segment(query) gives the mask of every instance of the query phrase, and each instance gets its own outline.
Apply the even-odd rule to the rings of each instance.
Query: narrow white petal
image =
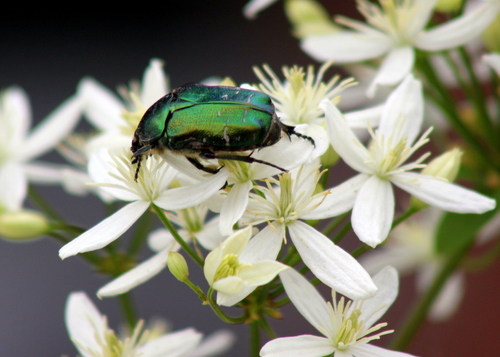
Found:
[[[412,145],[414,141],[420,133],[423,119],[424,105],[422,89],[422,85],[420,81],[414,78],[413,74],[408,74],[403,81],[391,94],[387,100],[382,113],[379,127],[379,131],[387,137],[392,137],[392,145],[399,143],[401,137],[406,137],[408,146]],[[404,121],[400,131],[396,131],[395,128],[399,128],[402,118]]]
[[[195,350],[189,354],[189,357],[211,357],[220,355],[224,353],[233,346],[236,340],[236,335],[232,331],[223,329],[225,330],[219,330],[215,332],[203,339],[203,340]]]
[[[336,216],[350,210],[354,205],[358,192],[360,189],[370,176],[363,174],[359,174],[328,190],[331,192],[325,197],[323,201],[319,206],[307,213],[301,216],[302,219],[322,219]]]
[[[212,250],[219,246],[226,237],[221,235],[218,223],[220,216],[216,216],[208,222],[206,222],[202,230],[196,233],[196,239],[204,248],[208,250]]]
[[[118,238],[134,224],[137,219],[149,208],[149,202],[141,201],[137,201],[128,204],[116,212],[65,245],[59,251],[59,256],[63,259],[81,253],[99,249],[104,247]]]
[[[425,50],[434,51],[450,49],[463,45],[467,43],[480,35],[483,31],[496,17],[500,8],[500,2],[497,0],[486,0],[481,5],[459,17],[427,31],[424,31],[417,35],[414,44],[417,48]]]
[[[169,254],[171,250],[168,248],[156,254],[118,277],[105,285],[98,290],[97,295],[100,298],[113,296],[125,293],[147,281],[158,274],[166,267]]]
[[[490,53],[492,54],[487,54],[482,56],[482,60],[484,61],[496,72],[497,76],[500,76],[500,54],[496,53]]]
[[[188,328],[186,329],[167,334],[155,339],[149,341],[137,349],[137,354],[142,356],[155,357],[162,357],[166,356],[173,357],[181,357],[185,356],[195,349],[201,341],[203,334],[192,328]]]
[[[6,163],[0,166],[0,207],[9,211],[17,211],[21,209],[27,194],[28,184],[23,168],[19,165],[15,163]]]
[[[278,0],[249,0],[243,9],[243,15],[249,19],[254,19],[256,18],[258,13],[264,9],[268,7],[277,1]]]
[[[260,356],[267,357],[314,357],[331,355],[335,350],[331,343],[327,338],[310,335],[299,335],[301,336],[277,338],[266,343],[262,348],[260,352]]]
[[[434,302],[429,313],[429,317],[432,321],[437,322],[444,321],[451,317],[458,309],[465,292],[465,278],[463,272],[459,271],[450,277]]]
[[[275,278],[277,274],[284,270],[288,269],[289,267],[279,262],[275,261],[265,260],[267,261],[260,261],[255,263],[250,267],[246,269],[242,269],[237,275],[242,278],[246,286],[260,286],[266,284]]]
[[[122,116],[124,105],[114,93],[92,78],[85,78],[80,83],[78,87],[78,95],[82,98],[83,104],[82,104],[84,113],[88,121],[98,130],[108,132],[117,132],[124,123]]]
[[[373,81],[367,90],[367,97],[373,97],[378,86],[391,86],[397,84],[412,70],[415,58],[415,54],[413,48],[409,45],[404,47],[398,47],[391,50],[384,59]]]
[[[372,247],[376,246],[385,240],[390,230],[394,214],[395,205],[393,189],[390,182],[381,179],[376,176],[371,176],[360,189],[353,208],[351,218],[353,229],[356,234],[362,242]]]
[[[255,290],[258,287],[255,286],[251,287],[243,287],[243,288],[240,292],[232,294],[227,294],[220,292],[217,293],[217,297],[216,301],[218,305],[230,307],[233,306],[245,298]]]
[[[394,244],[387,244],[363,255],[359,259],[360,264],[371,274],[374,274],[389,264],[398,270],[399,274],[404,275],[414,270],[419,265],[428,259],[427,255],[423,258],[422,254],[418,254],[413,247],[407,246],[401,246]]]
[[[285,234],[285,226],[274,222],[272,226],[268,225],[248,242],[247,246],[240,256],[240,261],[246,263],[252,263],[261,260],[275,260],[278,255],[282,245]]]
[[[334,60],[336,64],[364,61],[365,60],[377,58],[390,50],[393,45],[391,39],[383,33],[372,32],[368,35],[350,31],[343,31],[325,35],[316,35],[305,38],[301,43],[301,48],[310,56],[319,61],[323,61]]]
[[[399,278],[396,269],[390,266],[387,266],[373,276],[373,280],[378,289],[376,294],[369,299],[364,300],[362,307],[362,313],[365,319],[364,322],[367,329],[374,325],[385,313],[390,307],[396,299],[399,291]]]
[[[24,171],[30,182],[41,184],[60,184],[63,178],[62,175],[62,171],[68,167],[63,166],[51,163],[38,161],[31,161],[33,162],[28,162],[23,165]]]
[[[288,226],[291,238],[304,262],[309,268],[315,276],[328,286],[342,294],[354,300],[359,299],[365,299],[372,296],[376,292],[376,288],[370,276],[358,262],[352,256],[336,245],[329,239],[312,227],[301,221],[296,221]]]
[[[249,240],[250,240],[252,233],[252,226],[248,226],[244,228],[237,231],[225,240],[223,242],[221,246],[224,255],[229,254],[234,254],[239,256],[242,251],[246,248]]]
[[[480,214],[495,208],[496,204],[495,200],[463,187],[429,176],[410,172],[406,172],[394,176],[391,180],[397,186],[431,206],[437,207],[443,210],[458,213],[475,213]]]
[[[105,333],[107,329],[106,319],[100,313],[92,302],[84,292],[72,292],[67,298],[65,310],[65,322],[70,338],[79,343],[75,345],[83,357],[90,357],[88,353],[79,349],[78,344],[82,345],[88,350],[102,351],[96,339],[105,340]]]
[[[164,191],[159,197],[154,200],[154,203],[158,206],[166,210],[177,210],[192,207],[205,201],[223,187],[229,176],[229,172],[226,168],[222,168],[218,173],[200,182],[195,184],[172,189]]]
[[[289,269],[280,273],[280,278],[286,291],[287,295],[290,299],[295,307],[308,322],[319,331],[322,333],[327,333],[331,338],[334,334],[330,317],[330,312],[327,303],[313,285],[302,275],[293,269]]]
[[[168,86],[167,79],[163,70],[163,61],[156,59],[152,59],[149,64],[144,74],[141,89],[141,102],[144,107],[147,108],[149,107],[163,96],[167,94]]]
[[[243,279],[238,276],[229,276],[216,281],[212,286],[216,290],[221,293],[229,295],[240,293],[246,286]]]
[[[381,115],[385,104],[381,104],[360,110],[356,110],[344,113],[344,116],[346,119],[350,128],[363,129],[370,127],[374,128],[378,126],[380,122]]]
[[[251,180],[239,183],[235,183],[227,195],[221,208],[220,215],[219,226],[221,234],[227,236],[231,234],[233,230],[233,225],[241,218],[247,207],[249,197],[249,193],[253,186],[253,185]]]
[[[349,352],[353,355],[357,357],[412,357],[413,355],[404,352],[396,351],[389,350],[384,348],[369,344],[359,344],[349,348]]]
[[[81,98],[74,96],[65,101],[40,123],[34,129],[27,138],[21,156],[26,159],[30,159],[43,154],[56,146],[60,141],[68,136],[75,126],[80,118],[81,112]]]
[[[347,164],[357,171],[361,172],[368,173],[365,161],[368,156],[367,150],[358,139],[353,132],[348,123],[336,106],[332,104],[329,100],[323,99],[319,106],[325,113],[325,118],[327,126],[327,130],[331,145]]]
[[[31,109],[28,96],[24,90],[16,86],[12,86],[0,94],[0,120],[2,128],[2,133],[0,134],[0,138],[6,142],[11,143],[16,146],[23,142],[31,126],[32,116]],[[10,148],[6,148],[3,150],[7,150]]]

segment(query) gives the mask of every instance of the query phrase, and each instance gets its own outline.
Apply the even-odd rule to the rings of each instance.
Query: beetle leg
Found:
[[[288,135],[289,139],[291,135],[294,135],[298,137],[309,141],[315,146],[315,142],[314,139],[309,136],[299,133],[296,131],[294,126],[290,126],[282,123],[280,123],[283,131],[286,131],[284,132]]]
[[[199,155],[205,159],[212,159],[231,160],[244,162],[251,163],[258,163],[267,165],[278,169],[284,172],[287,172],[287,170],[280,167],[269,162],[253,158],[252,156],[243,156],[227,154],[223,154],[215,152],[203,152]]]
[[[211,174],[216,174],[220,169],[221,168],[215,169],[202,165],[196,158],[190,157],[186,157],[189,162],[198,169]]]

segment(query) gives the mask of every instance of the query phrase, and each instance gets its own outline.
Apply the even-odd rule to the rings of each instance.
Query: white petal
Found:
[[[414,42],[415,46],[420,49],[433,51],[451,49],[463,45],[479,36],[483,31],[496,17],[500,8],[500,2],[496,0],[487,0],[481,5],[459,17],[427,31],[424,31],[418,34]]]
[[[261,260],[275,260],[278,255],[282,245],[283,239],[285,235],[285,226],[274,222],[272,226],[268,225],[248,242],[247,246],[240,256],[240,261],[246,263],[252,263]]]
[[[249,193],[253,186],[253,184],[251,180],[239,183],[235,183],[229,192],[221,207],[219,225],[220,231],[223,236],[231,235],[233,226],[242,216],[245,211],[246,210],[249,198]]]
[[[169,254],[172,249],[168,248],[158,253],[116,278],[99,289],[96,295],[100,298],[113,296],[125,293],[149,280],[161,272],[166,267]]]
[[[378,105],[360,110],[356,110],[344,113],[344,116],[346,119],[350,128],[363,129],[370,127],[374,128],[378,126],[380,122],[381,115],[384,108],[384,104],[380,104]]]
[[[332,241],[312,227],[300,221],[296,221],[288,226],[289,232],[294,244],[303,260],[315,276],[325,284],[342,294],[352,299],[365,299],[372,296],[376,292],[376,288],[370,276],[355,259],[341,248],[335,245]]]
[[[406,353],[398,351],[394,351],[390,350],[384,348],[369,344],[359,344],[349,348],[349,352],[353,355],[357,357],[412,357],[413,355]]]
[[[128,204],[92,228],[88,230],[62,247],[59,251],[59,256],[63,259],[76,254],[99,249],[104,247],[118,238],[134,224],[137,219],[149,208],[149,202],[141,201],[137,201]]]
[[[82,357],[91,357],[85,350],[81,351],[77,344],[83,345],[88,350],[102,351],[102,348],[96,339],[105,340],[105,333],[107,330],[107,325],[105,319],[99,312],[95,306],[85,293],[81,292],[73,292],[68,297],[65,309],[65,321],[69,336],[74,341],[79,342],[75,345]]]
[[[114,93],[93,79],[91,78],[85,78],[80,83],[78,89],[78,94],[82,97],[83,103],[83,109],[87,119],[97,130],[108,132],[117,132],[124,123],[122,116],[124,109],[124,105]]]
[[[0,138],[11,145],[16,146],[23,144],[25,138],[31,126],[31,119],[32,117],[30,105],[28,97],[25,91],[17,86],[14,86],[9,88],[0,94],[0,124],[2,127],[2,133],[0,134]],[[10,150],[7,146],[4,150]],[[17,153],[13,152],[11,154],[17,155]]]
[[[419,134],[422,125],[424,109],[424,105],[422,89],[422,85],[420,81],[414,78],[413,74],[409,74],[387,99],[381,118],[379,127],[379,131],[384,134],[386,138],[392,138],[392,146],[396,145],[400,142],[400,138],[407,137],[407,145],[411,146]],[[404,117],[404,123],[400,123]]]
[[[330,311],[326,302],[313,285],[302,275],[293,269],[289,269],[280,273],[280,277],[288,297],[289,297],[295,307],[306,320],[321,333],[327,333],[328,337],[332,337],[334,333],[331,320],[330,319]]]
[[[249,19],[254,19],[257,17],[257,13],[268,7],[277,1],[278,0],[249,0],[243,9],[243,15]]]
[[[391,180],[394,184],[426,203],[430,205],[447,211],[459,213],[475,213],[480,214],[495,208],[496,204],[495,200],[463,187],[430,176],[409,172],[405,172],[394,176]]]
[[[246,286],[260,286],[266,284],[275,278],[277,274],[284,270],[288,269],[289,267],[281,263],[276,261],[266,260],[253,263],[251,267],[241,270],[237,275],[242,278]]]
[[[219,292],[224,294],[231,295],[239,293],[243,290],[246,286],[242,278],[238,276],[229,276],[218,280],[214,283],[212,287]],[[218,304],[220,305],[218,298]],[[237,300],[240,301],[241,299]],[[223,304],[226,306],[228,305]]]
[[[308,37],[303,40],[300,47],[310,56],[319,61],[323,61],[334,60],[336,64],[355,62],[378,58],[390,50],[393,45],[391,39],[383,33],[372,32],[371,34],[367,35],[349,31],[343,31],[325,35],[317,35]]]
[[[373,281],[378,289],[376,294],[369,299],[364,300],[361,310],[365,319],[364,322],[367,329],[374,325],[386,312],[396,299],[399,291],[399,278],[396,269],[390,266],[387,266],[373,276]]]
[[[223,255],[230,254],[234,254],[239,256],[242,251],[246,248],[249,240],[250,240],[252,233],[252,226],[248,226],[244,228],[237,231],[225,240],[223,242],[221,246],[223,251]]]
[[[75,126],[80,118],[81,112],[81,99],[77,96],[73,96],[63,103],[51,113],[40,123],[34,129],[27,138],[21,156],[25,159],[30,159],[43,154],[57,145],[60,141],[68,136]]]
[[[432,321],[437,322],[444,321],[451,317],[458,309],[465,292],[465,278],[463,272],[457,272],[450,277],[434,302],[429,313],[429,317]]]
[[[371,176],[360,189],[353,208],[351,218],[353,230],[361,241],[373,248],[385,240],[390,230],[394,215],[395,204],[393,191],[390,182],[381,179],[376,176]]]
[[[216,301],[218,305],[222,306],[226,306],[228,307],[233,306],[245,298],[250,294],[256,289],[256,286],[252,287],[243,287],[243,288],[240,292],[232,294],[227,294],[220,292],[217,293],[217,297]]]
[[[331,145],[347,164],[357,171],[361,172],[368,173],[365,161],[368,156],[368,151],[357,138],[349,126],[346,120],[336,106],[332,104],[329,100],[325,99],[320,102],[319,107],[324,110],[327,127],[327,131],[329,136]]]
[[[482,56],[482,60],[484,61],[496,72],[497,76],[500,76],[500,54],[496,53],[492,53],[490,54],[486,54]]]
[[[0,207],[12,212],[20,210],[23,206],[23,202],[27,194],[28,184],[25,174],[22,167],[15,163],[6,163],[0,166]]]
[[[201,343],[194,351],[190,353],[188,357],[211,357],[225,353],[227,350],[233,346],[236,340],[236,335],[233,331],[227,330],[218,330],[205,338]]]
[[[58,165],[52,163],[37,161],[28,162],[23,165],[24,171],[29,181],[39,184],[60,184],[63,178],[62,172],[66,167]]]
[[[186,329],[167,334],[149,341],[137,349],[137,354],[142,356],[155,357],[162,357],[166,356],[173,357],[182,357],[193,351],[199,344],[203,336],[201,333],[192,328],[188,328]]]
[[[260,356],[267,357],[314,357],[331,355],[335,350],[330,341],[323,337],[308,335],[299,335],[301,336],[277,338],[265,344],[260,351]]]
[[[337,216],[350,210],[354,205],[358,192],[370,176],[363,174],[359,174],[328,190],[331,192],[325,197],[323,201],[319,206],[307,213],[301,216],[302,219],[322,219]]]
[[[152,59],[149,64],[144,74],[141,91],[141,102],[144,107],[148,108],[163,96],[167,94],[168,88],[167,79],[163,70],[163,61],[156,59]]]
[[[167,190],[162,193],[159,197],[154,200],[154,203],[158,206],[166,210],[177,210],[192,207],[205,201],[223,187],[229,176],[229,172],[226,168],[222,168],[218,173],[196,184],[191,185]]]
[[[219,246],[226,237],[226,236],[221,235],[218,223],[220,216],[216,216],[210,220],[211,221],[206,222],[202,230],[196,233],[196,238],[199,243],[203,247],[208,250],[212,250]]]
[[[373,81],[367,90],[367,97],[373,97],[378,86],[390,86],[398,84],[412,69],[414,64],[415,56],[414,50],[410,45],[405,47],[398,47],[391,50],[384,59]]]
[[[411,246],[401,246],[389,243],[365,254],[358,259],[360,263],[370,274],[374,274],[389,264],[398,270],[399,274],[404,275],[410,273],[419,265],[425,262],[429,257],[424,257],[420,254]]]

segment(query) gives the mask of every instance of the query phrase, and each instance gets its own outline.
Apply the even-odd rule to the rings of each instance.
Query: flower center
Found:
[[[223,258],[214,276],[214,282],[227,277],[237,275],[238,271],[245,265],[239,262],[238,255],[234,254],[226,254]]]

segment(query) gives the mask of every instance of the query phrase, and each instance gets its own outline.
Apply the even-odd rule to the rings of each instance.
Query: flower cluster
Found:
[[[382,330],[387,324],[377,322],[398,296],[399,274],[415,268],[421,272],[419,289],[423,291],[444,281],[431,309],[421,312],[439,320],[451,315],[464,292],[463,271],[457,268],[482,227],[494,223],[500,166],[497,135],[500,131],[486,99],[478,93],[482,83],[476,78],[465,47],[488,27],[500,10],[500,0],[484,0],[443,22],[433,24],[436,0],[358,0],[357,5],[367,23],[338,16],[331,26],[311,26],[311,17],[327,21],[320,7],[312,0],[307,4],[290,1],[285,3],[301,38],[301,48],[315,59],[324,62],[315,73],[314,67],[283,66],[283,79],[268,66],[254,68],[258,83],[212,83],[205,94],[188,85],[171,90],[160,60],[152,59],[141,83],[121,88],[121,98],[91,78],[84,78],[72,96],[30,132],[30,111],[26,95],[20,88],[9,88],[0,94],[0,234],[11,241],[51,235],[64,242],[58,253],[62,260],[78,254],[111,279],[96,292],[100,298],[127,294],[166,269],[187,286],[224,321],[262,327],[272,338],[276,337],[266,319],[281,316],[280,307],[289,302],[324,336],[277,337],[254,349],[262,356],[409,356],[369,344],[394,330]],[[67,299],[66,324],[70,336],[81,356],[207,356],[222,353],[232,345],[233,335],[223,332],[205,339],[193,328],[167,333],[144,328],[143,320],[129,322],[129,336],[117,336],[84,292],[74,292]],[[38,183],[60,184],[70,195],[92,194],[113,211],[89,230],[75,227],[42,212],[23,208],[29,186]],[[458,84],[470,96],[477,126],[469,126],[435,69],[437,56],[443,56],[459,77]],[[35,159],[56,146],[69,164],[58,167]],[[371,65],[371,75],[357,78],[326,75],[337,64],[354,73]],[[450,149],[434,139],[456,129],[462,149]],[[490,53],[479,59],[498,72],[492,74],[498,84],[500,54]],[[244,11],[248,18],[275,1],[250,1]],[[477,174],[464,175],[459,166],[462,153],[469,153],[469,170],[478,169]],[[446,230],[462,221],[465,228],[452,243]],[[453,51],[458,51],[470,78],[470,85],[464,81]],[[199,285],[189,278],[193,265],[202,271],[206,281]],[[326,285],[332,292],[332,301],[326,303],[315,285]],[[85,134],[74,129],[82,117],[95,129]],[[349,233],[360,239],[354,252],[345,248]],[[239,318],[228,315],[221,307],[235,307],[241,311]],[[139,253],[146,244],[153,253],[141,262]],[[484,171],[497,178],[484,183],[479,177]],[[345,168],[355,173],[344,181],[338,179]],[[362,91],[352,92],[357,84],[369,83]],[[426,214],[432,216],[430,220],[411,221]],[[303,6],[303,17],[292,7]],[[121,244],[123,235],[128,235],[127,246]],[[386,95],[372,99],[383,88]]]

